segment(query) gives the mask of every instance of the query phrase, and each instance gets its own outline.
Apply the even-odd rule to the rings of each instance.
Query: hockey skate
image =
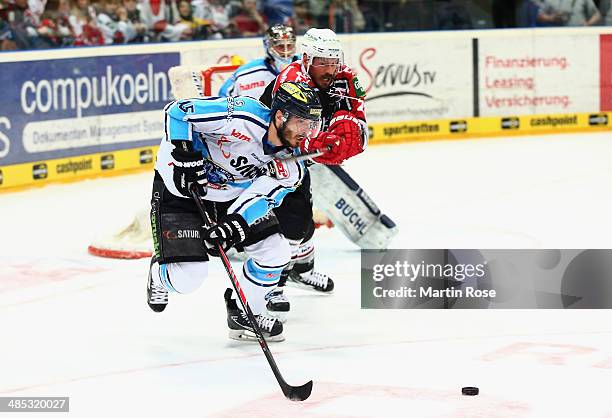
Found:
[[[265,296],[266,302],[267,300],[266,308],[269,315],[278,319],[283,323],[285,323],[287,319],[288,313],[290,309],[290,302],[286,297],[283,292],[283,287],[278,287],[270,292]]]
[[[294,269],[289,274],[287,284],[290,284],[296,287],[312,290],[323,293],[331,293],[334,288],[334,281],[327,275],[314,270],[314,269],[301,274]]]
[[[232,289],[227,289],[224,295],[227,312],[227,322],[229,329],[229,338],[237,340],[250,341],[258,341],[247,315],[238,307],[236,300],[231,299]],[[283,330],[283,325],[278,319],[262,315],[254,315],[257,323],[265,339],[269,342],[277,342],[284,341]]]
[[[148,278],[147,289],[147,302],[150,308],[155,312],[162,312],[166,307],[168,303],[168,292],[165,288],[157,286],[153,283],[152,272],[153,265],[155,261],[154,257],[151,261]]]

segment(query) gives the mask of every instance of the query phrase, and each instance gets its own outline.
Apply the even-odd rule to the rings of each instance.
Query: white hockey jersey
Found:
[[[258,101],[249,97],[242,96],[223,98],[215,97],[181,100],[171,103],[165,107],[165,133],[158,152],[155,168],[161,176],[168,190],[176,196],[183,197],[175,186],[173,178],[174,160],[171,154],[175,147],[170,140],[185,140],[192,141],[194,150],[200,151],[205,159],[209,183],[206,199],[214,201],[229,201],[236,198],[227,213],[239,213],[249,225],[266,215],[271,209],[280,205],[285,195],[293,191],[301,182],[305,172],[303,162],[285,159],[292,156],[294,151],[285,147],[275,147],[267,141],[267,132],[270,121],[270,109]]]
[[[226,80],[219,90],[219,96],[233,96],[244,95],[258,99],[260,98],[268,84],[275,79],[279,72],[266,58],[261,58],[249,62],[241,66],[233,73],[231,77]]]

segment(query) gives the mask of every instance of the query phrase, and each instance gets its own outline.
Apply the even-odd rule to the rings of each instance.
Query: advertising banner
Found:
[[[553,33],[555,34],[520,32],[511,38],[501,35],[497,37],[483,37],[479,39],[479,100],[480,114],[474,116],[490,116],[586,112],[596,111],[599,107],[599,68],[597,63],[598,49],[597,35],[589,33],[582,35]]]
[[[167,74],[169,68],[179,64],[179,53],[88,57],[31,61],[5,62],[1,64],[0,81],[4,87],[2,101],[0,105],[0,166],[12,165],[158,144],[163,132],[163,107],[170,99],[170,84]]]
[[[382,36],[371,36],[364,42],[352,41],[347,44],[347,62],[356,72],[360,82],[366,92],[366,108],[368,119],[378,123],[438,119],[473,116],[472,70],[472,54],[471,39],[465,37],[436,39],[427,42],[419,38],[386,38]]]

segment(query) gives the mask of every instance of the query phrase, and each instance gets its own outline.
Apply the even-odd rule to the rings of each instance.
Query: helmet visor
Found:
[[[294,132],[296,136],[302,139],[310,138],[314,138],[320,133],[321,129],[322,123],[321,119],[308,119],[297,116],[289,113],[289,118],[286,123],[287,128],[292,132]]]
[[[337,58],[314,57],[313,57],[312,61],[311,66],[315,68],[327,68],[331,69],[335,71],[339,71],[341,64],[341,59]]]

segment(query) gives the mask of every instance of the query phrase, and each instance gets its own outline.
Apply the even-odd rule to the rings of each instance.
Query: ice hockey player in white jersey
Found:
[[[264,336],[273,341],[283,341],[282,325],[278,320],[265,316],[265,295],[277,285],[282,269],[290,262],[291,254],[288,242],[281,235],[276,217],[271,210],[281,204],[283,198],[300,184],[304,175],[303,162],[291,157],[302,142],[317,135],[321,125],[321,106],[315,91],[305,84],[289,82],[282,85],[270,108],[247,96],[221,98],[211,97],[175,101],[165,107],[165,135],[161,142],[156,161],[151,204],[151,219],[154,247],[147,288],[147,301],[152,311],[161,312],[167,307],[169,292],[185,294],[195,291],[207,276],[209,256],[218,256],[217,244],[226,249],[239,244],[249,256],[243,266],[239,281]],[[251,325],[228,288],[225,294],[230,337],[236,339],[253,339]],[[190,197],[189,186],[195,183],[204,197],[203,204],[215,222],[215,226],[205,229],[196,205]]]
[[[264,35],[263,43],[266,54],[264,58],[255,59],[239,67],[225,82],[220,89],[219,96],[233,96],[244,95],[259,99],[263,93],[267,85],[287,66],[294,60],[298,58],[295,54],[296,52],[296,38],[292,27],[278,24],[269,28]]]

